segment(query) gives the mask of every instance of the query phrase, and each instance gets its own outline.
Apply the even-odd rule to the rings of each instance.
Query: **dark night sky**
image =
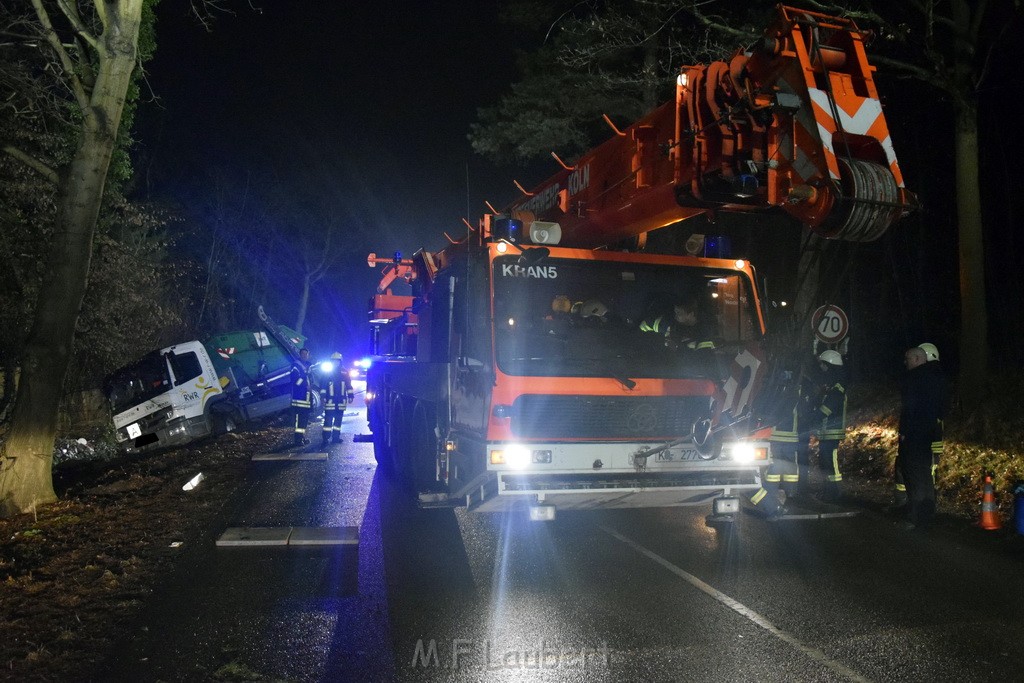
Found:
[[[459,3],[398,1],[344,2],[337,0],[254,0],[256,11],[240,0],[231,0],[234,14],[220,14],[209,34],[188,17],[188,3],[166,0],[158,6],[157,55],[148,67],[150,86],[161,102],[142,106],[136,128],[151,193],[172,196],[209,166],[276,174],[282,184],[297,183],[311,169],[328,176],[340,208],[369,224],[370,234],[352,232],[342,276],[322,285],[306,326],[314,353],[353,350],[366,336],[365,304],[379,277],[365,265],[366,254],[443,248],[443,233],[461,232],[463,215],[475,222],[484,211],[483,199],[500,207],[516,196],[513,177],[530,186],[556,170],[541,163],[529,171],[496,168],[471,152],[466,136],[477,108],[495,103],[514,78],[515,35],[497,20],[498,0]],[[867,277],[888,280],[899,271],[900,343],[916,343],[923,334],[949,349],[957,318],[955,213],[952,201],[952,123],[948,107],[934,91],[896,79],[882,68],[878,82],[908,185],[923,198],[925,210],[897,226],[883,241],[861,248],[869,261],[891,265],[889,273]],[[991,227],[989,287],[1004,294],[1019,290],[1015,210],[1011,154],[1019,145],[1020,98],[1011,95],[1019,83],[1020,41],[1006,41],[982,90],[982,177]],[[996,312],[1012,326],[1024,330],[1018,293],[1009,308]],[[271,313],[292,324],[296,311],[284,303]]]
[[[513,170],[495,168],[472,152],[466,137],[477,108],[494,102],[514,77],[513,36],[497,21],[497,3],[492,0],[460,4],[456,13],[444,2],[340,2],[333,0],[255,0],[256,12],[241,2],[230,3],[235,13],[218,15],[212,31],[205,33],[189,15],[186,3],[165,1],[158,6],[157,55],[148,66],[150,87],[161,102],[144,106],[139,116],[138,139],[151,167],[150,192],[172,197],[205,167],[217,166],[239,172],[272,169],[285,186],[311,169],[331,176],[325,185],[335,192],[342,211],[367,222],[374,237],[350,233],[343,282],[324,283],[306,324],[313,350],[328,354],[330,346],[350,347],[365,337],[365,304],[378,278],[365,263],[366,254],[442,248],[447,233],[463,231],[462,216],[474,222],[484,211],[484,199],[501,206],[514,196]],[[275,312],[282,321],[293,324],[295,309]]]

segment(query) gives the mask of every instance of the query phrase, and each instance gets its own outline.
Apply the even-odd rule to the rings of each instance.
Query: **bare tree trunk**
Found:
[[[303,287],[300,299],[296,323],[296,331],[301,334],[307,309],[311,286],[311,276],[308,272],[303,279]]]
[[[985,293],[985,266],[978,166],[978,144],[977,111],[973,104],[962,104],[958,107],[955,136],[956,174],[956,200],[959,231],[960,286],[961,302],[960,373],[959,371],[961,398],[966,401],[977,397],[981,394],[989,367],[988,326]]]
[[[83,114],[82,135],[74,157],[64,171],[59,191],[54,240],[48,260],[48,275],[39,292],[34,322],[26,344],[9,437],[0,460],[0,514],[9,515],[33,510],[36,506],[56,499],[52,483],[52,460],[62,388],[73,347],[75,330],[88,279],[94,230],[99,213],[105,182],[136,57],[142,0],[119,3],[105,2],[109,22],[102,38],[96,81]]]
[[[211,242],[211,246],[207,266],[207,276],[202,300],[198,317],[195,322],[196,328],[201,328],[203,319],[211,291],[215,268],[216,258],[215,256],[217,251],[219,230],[215,229]]]

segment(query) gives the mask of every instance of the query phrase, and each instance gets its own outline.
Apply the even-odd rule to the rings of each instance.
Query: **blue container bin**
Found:
[[[1015,528],[1018,534],[1024,535],[1024,483],[1016,487],[1014,491],[1015,496],[1014,503],[1014,518]]]

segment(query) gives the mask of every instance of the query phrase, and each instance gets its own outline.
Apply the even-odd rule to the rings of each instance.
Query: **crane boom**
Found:
[[[730,60],[681,68],[677,78],[675,97],[569,165],[507,208],[505,214],[525,222],[527,230],[534,221],[559,223],[562,245],[589,248],[614,244],[694,216],[721,211],[750,212],[780,208],[826,238],[872,242],[917,204],[914,194],[906,191],[865,50],[866,34],[852,20],[779,5],[775,20],[751,51],[738,50]]]

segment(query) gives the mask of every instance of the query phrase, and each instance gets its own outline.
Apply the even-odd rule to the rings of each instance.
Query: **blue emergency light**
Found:
[[[704,247],[704,256],[708,258],[719,258],[726,259],[731,258],[731,244],[729,238],[725,236],[709,236],[705,238]]]
[[[502,217],[494,220],[492,227],[492,237],[495,239],[502,239],[514,244],[518,244],[522,241],[523,235],[523,221],[516,219]]]

